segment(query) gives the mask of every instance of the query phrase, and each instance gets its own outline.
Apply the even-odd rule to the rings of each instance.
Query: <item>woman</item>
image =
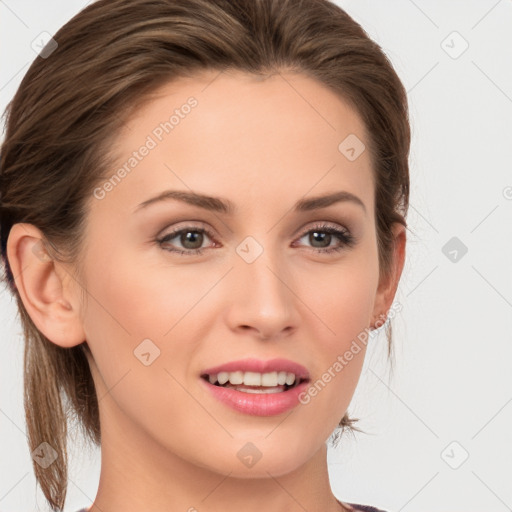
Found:
[[[347,411],[361,372],[369,330],[382,326],[389,315],[404,263],[409,186],[408,155],[410,140],[406,92],[384,53],[342,9],[325,0],[97,0],[61,28],[29,69],[8,109],[6,135],[0,155],[1,245],[6,280],[17,302],[25,334],[25,412],[36,477],[53,511],[64,507],[67,479],[66,435],[68,415],[75,415],[87,436],[102,449],[99,491],[88,511],[183,510],[380,510],[338,500],[329,488],[326,441],[337,427],[355,429]]]

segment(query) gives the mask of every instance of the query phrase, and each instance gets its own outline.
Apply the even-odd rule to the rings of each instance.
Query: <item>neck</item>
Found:
[[[102,428],[115,423],[107,421],[102,423],[101,470],[98,492],[90,512],[138,512],[149,509],[153,512],[172,512],[176,511],[201,512],[221,510],[225,512],[259,512],[263,510],[270,512],[336,512],[345,510],[331,492],[327,463],[327,448],[325,444],[304,464],[291,472],[277,477],[268,473],[268,478],[230,478],[231,468],[226,468],[224,475],[191,463],[166,450],[146,433],[133,426],[115,431]],[[198,451],[211,449],[206,438],[198,440]]]

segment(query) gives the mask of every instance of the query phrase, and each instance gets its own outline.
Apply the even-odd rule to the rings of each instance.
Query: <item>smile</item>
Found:
[[[264,373],[244,371],[236,371],[232,372],[222,372],[202,376],[203,378],[208,379],[209,383],[215,385],[233,389],[243,392],[250,393],[275,393],[285,391],[298,384],[304,379],[297,378],[294,373],[283,371],[276,371]]]
[[[278,415],[291,409],[300,404],[299,395],[306,390],[309,380],[309,373],[305,367],[297,363],[283,359],[275,359],[266,361],[257,359],[238,360],[201,371],[200,379],[209,392],[216,400],[240,413],[257,416],[265,416]]]

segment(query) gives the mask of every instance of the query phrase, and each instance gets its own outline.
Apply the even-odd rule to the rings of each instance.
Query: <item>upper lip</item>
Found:
[[[263,360],[254,358],[242,359],[244,360],[233,361],[220,365],[206,369],[201,372],[201,375],[215,375],[221,372],[228,372],[243,371],[264,373],[284,371],[295,374],[296,378],[305,379],[303,380],[309,379],[309,371],[303,366],[290,360],[279,358],[268,360]]]

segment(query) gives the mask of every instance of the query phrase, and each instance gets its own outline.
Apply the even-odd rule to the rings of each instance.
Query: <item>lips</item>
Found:
[[[201,373],[202,384],[211,396],[235,411],[245,414],[257,416],[269,416],[281,414],[299,405],[299,397],[309,384],[309,372],[304,366],[286,359],[261,360],[257,359],[244,359],[205,369]],[[274,385],[277,377],[281,383],[284,375],[291,385],[285,384]],[[228,376],[230,380],[236,381],[236,383],[227,382]],[[244,383],[239,385],[243,374]],[[224,384],[218,384],[217,379],[221,380]],[[261,376],[261,382],[257,380]]]

